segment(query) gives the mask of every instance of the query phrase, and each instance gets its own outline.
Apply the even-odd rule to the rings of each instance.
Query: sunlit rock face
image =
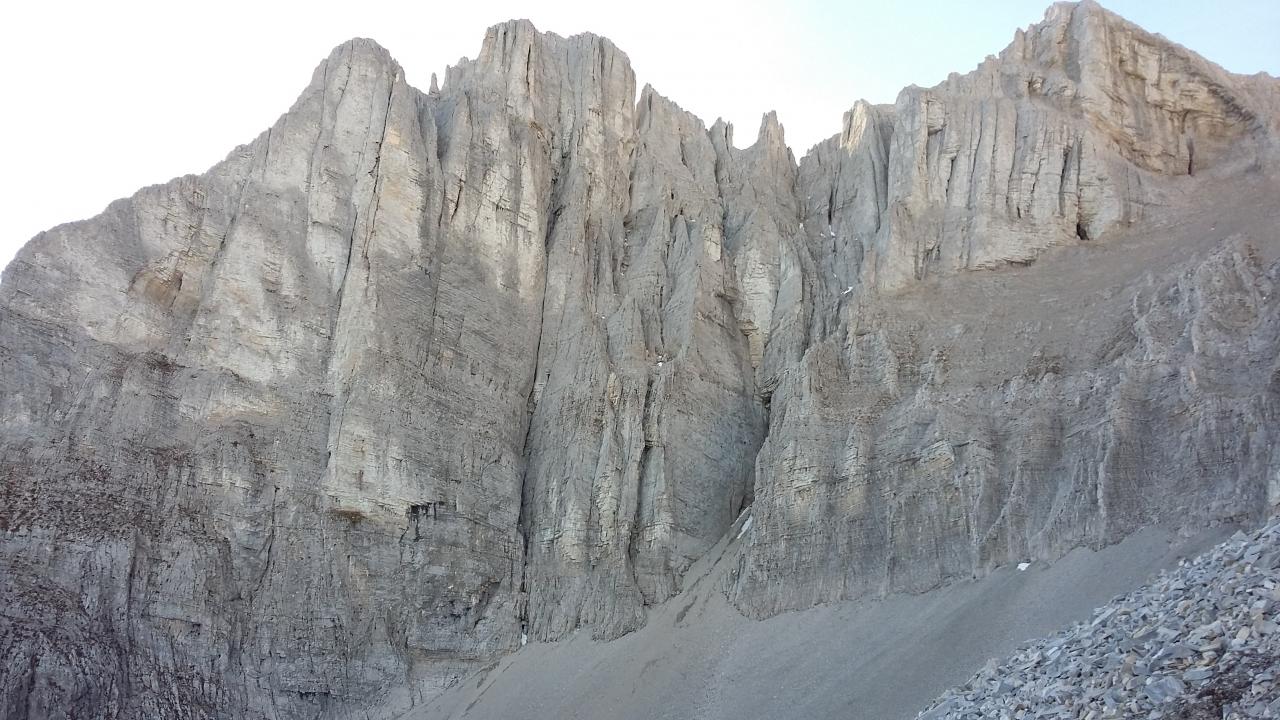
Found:
[[[503,653],[582,630],[608,640],[638,628],[745,510],[753,518],[724,592],[749,617],[888,590],[920,591],[1015,560],[1114,542],[1150,522],[1186,528],[1265,514],[1280,497],[1278,321],[1274,149],[1280,94],[1274,79],[1237,77],[1088,3],[1058,6],[976,70],[930,89],[906,88],[894,106],[853,105],[839,133],[796,162],[772,113],[745,150],[722,121],[709,127],[648,86],[639,91],[625,55],[602,37],[545,35],[523,21],[490,28],[477,59],[462,62],[426,93],[407,85],[396,62],[371,40],[340,45],[277,124],[206,173],[147,188],[92,219],[47,230],[24,247],[0,284],[0,693],[0,717],[397,717]]]
[[[840,134],[816,146],[800,163],[797,188],[804,228],[782,270],[761,386],[771,393],[771,427],[757,459],[754,539],[730,592],[741,609],[756,617],[874,591],[923,590],[1025,557],[1055,557],[1074,546],[1107,544],[1150,522],[1199,523],[1266,512],[1275,480],[1277,317],[1274,212],[1263,211],[1235,236],[1213,220],[1225,205],[1263,203],[1273,190],[1277,84],[1271,77],[1239,78],[1089,2],[1057,5],[997,57],[932,89],[907,88],[894,106],[854,105]],[[1164,248],[1145,248],[1124,238],[1157,229],[1169,235]],[[1223,178],[1253,200],[1225,196]],[[1079,256],[1093,246],[1097,260]]]

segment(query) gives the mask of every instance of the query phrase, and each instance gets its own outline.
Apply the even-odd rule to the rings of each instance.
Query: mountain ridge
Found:
[[[892,107],[855,103],[839,132],[796,161],[775,113],[765,114],[753,146],[734,148],[729,123],[706,124],[648,86],[639,91],[625,54],[598,35],[555,36],[518,20],[490,27],[477,59],[459,62],[427,93],[409,86],[390,52],[365,39],[337,46],[287,113],[208,172],[145,188],[92,219],[42,232],[18,254],[0,285],[0,403],[6,605],[4,697],[29,715],[355,716],[376,700],[402,713],[499,654],[587,629],[601,640],[627,635],[684,588],[686,574],[732,531],[743,540],[718,584],[737,611],[757,619],[826,602],[938,588],[1029,557],[1050,561],[1078,547],[1104,548],[1154,523],[1181,530],[1260,517],[1275,505],[1277,409],[1275,242],[1264,210],[1240,203],[1275,186],[1276,86],[1231,75],[1087,2],[1055,5],[996,58],[930,89],[907,87]],[[1034,285],[1043,257],[1079,288],[1048,305]],[[1194,239],[1175,226],[1163,251],[1131,239],[1165,218],[1208,231]],[[1220,236],[1197,212],[1234,207],[1233,234]],[[1080,259],[1116,244],[1107,273]]]

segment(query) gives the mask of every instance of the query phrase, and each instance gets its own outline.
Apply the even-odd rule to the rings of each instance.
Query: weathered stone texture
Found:
[[[1263,210],[1238,237],[1199,222],[1203,236],[1186,240],[1185,225],[1221,208],[1264,203],[1276,187],[1266,107],[1257,78],[1237,78],[1087,2],[1052,6],[1042,24],[1019,32],[1008,50],[934,89],[907,88],[893,107],[858,104],[846,115],[842,133],[818,145],[800,163],[798,183],[804,238],[785,259],[762,381],[771,406],[770,430],[757,457],[753,536],[729,593],[746,613],[757,616],[871,592],[920,591],[1026,557],[1056,557],[1072,547],[1113,542],[1145,523],[1194,524],[1265,513],[1275,472],[1277,313],[1274,291],[1277,239]],[[1162,222],[1173,236],[1161,250],[1123,239]],[[1244,175],[1247,201],[1213,192],[1214,183]],[[1198,172],[1219,178],[1197,185],[1185,149],[1199,143]],[[1051,246],[1083,246],[1028,269]],[[1080,256],[1090,248],[1111,253],[1105,269]],[[957,275],[957,271],[998,270],[1003,274]]]
[[[371,40],[337,47],[292,108],[271,129],[206,173],[145,189],[93,219],[48,230],[24,247],[0,284],[0,687],[3,717],[392,717],[430,700],[439,689],[526,640],[554,640],[582,628],[604,639],[636,629],[748,507],[752,520],[728,594],[750,616],[873,592],[925,589],[1028,556],[1051,558],[1075,546],[1112,543],[1147,522],[1185,526],[1262,514],[1279,500],[1277,240],[1270,208],[1280,92],[1270,77],[1238,78],[1090,4],[1056,6],[998,57],[933,89],[907,88],[894,106],[854,105],[839,133],[795,163],[775,115],[765,116],[753,146],[739,150],[727,123],[707,126],[647,86],[639,93],[625,55],[602,37],[544,35],[522,20],[490,28],[477,60],[464,60],[425,93],[406,85],[400,67]],[[1160,247],[1130,237],[1164,223],[1179,240]]]

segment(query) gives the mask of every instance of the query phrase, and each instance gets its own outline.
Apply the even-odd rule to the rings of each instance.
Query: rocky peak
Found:
[[[784,131],[778,119],[776,111],[771,111],[763,115],[757,137],[756,144],[761,146],[769,153],[780,153],[786,147]]]
[[[1007,84],[1024,83],[1027,96],[1042,96],[1065,110],[1080,112],[1130,161],[1144,169],[1169,174],[1194,172],[1195,166],[1209,167],[1231,151],[1240,138],[1265,131],[1253,98],[1237,77],[1188,50],[1131,23],[1089,0],[1079,3],[1057,3],[1050,8],[1042,22],[1016,34],[1014,41],[999,57]]]
[[[906,88],[892,107],[855,103],[833,135],[795,162],[775,113],[764,115],[754,145],[736,149],[727,122],[709,127],[648,85],[638,95],[626,55],[593,34],[561,38],[517,20],[491,27],[476,60],[463,60],[426,93],[406,85],[399,65],[371,40],[339,45],[286,115],[207,173],[144,189],[93,219],[43,232],[20,252],[0,286],[0,552],[4,694],[54,717],[110,706],[122,717],[392,717],[423,706],[466,673],[528,642],[560,640],[582,629],[603,640],[631,632],[706,570],[700,565],[731,531],[741,538],[715,582],[742,612],[755,617],[870,593],[926,590],[1030,555],[1051,559],[1077,546],[1113,543],[1151,521],[1186,527],[1265,513],[1277,463],[1275,237],[1257,234],[1275,187],[1270,121],[1280,97],[1271,78],[1238,78],[1090,4],[1056,6],[999,56],[934,88]]]

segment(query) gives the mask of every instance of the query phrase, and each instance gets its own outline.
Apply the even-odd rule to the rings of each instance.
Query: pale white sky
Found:
[[[842,113],[858,98],[890,103],[905,84],[934,85],[952,71],[965,72],[1009,43],[1015,29],[1041,19],[1048,0],[921,0],[916,2],[799,0],[795,2],[643,0],[639,2],[467,0],[453,2],[361,0],[297,2],[97,2],[6,2],[0,13],[9,66],[0,117],[6,170],[0,180],[0,267],[34,234],[59,223],[93,216],[113,200],[181,174],[201,172],[269,126],[291,104],[331,48],[353,36],[376,38],[401,62],[410,83],[425,89],[432,73],[478,51],[486,27],[512,17],[530,17],[539,28],[567,35],[587,30],[609,37],[630,56],[640,86],[647,82],[710,124],[719,115],[734,123],[738,145],[752,142],[762,113],[776,109],[796,156],[839,129]],[[1160,32],[1236,72],[1280,71],[1280,3],[1275,0],[1112,0],[1103,4],[1152,31]]]

